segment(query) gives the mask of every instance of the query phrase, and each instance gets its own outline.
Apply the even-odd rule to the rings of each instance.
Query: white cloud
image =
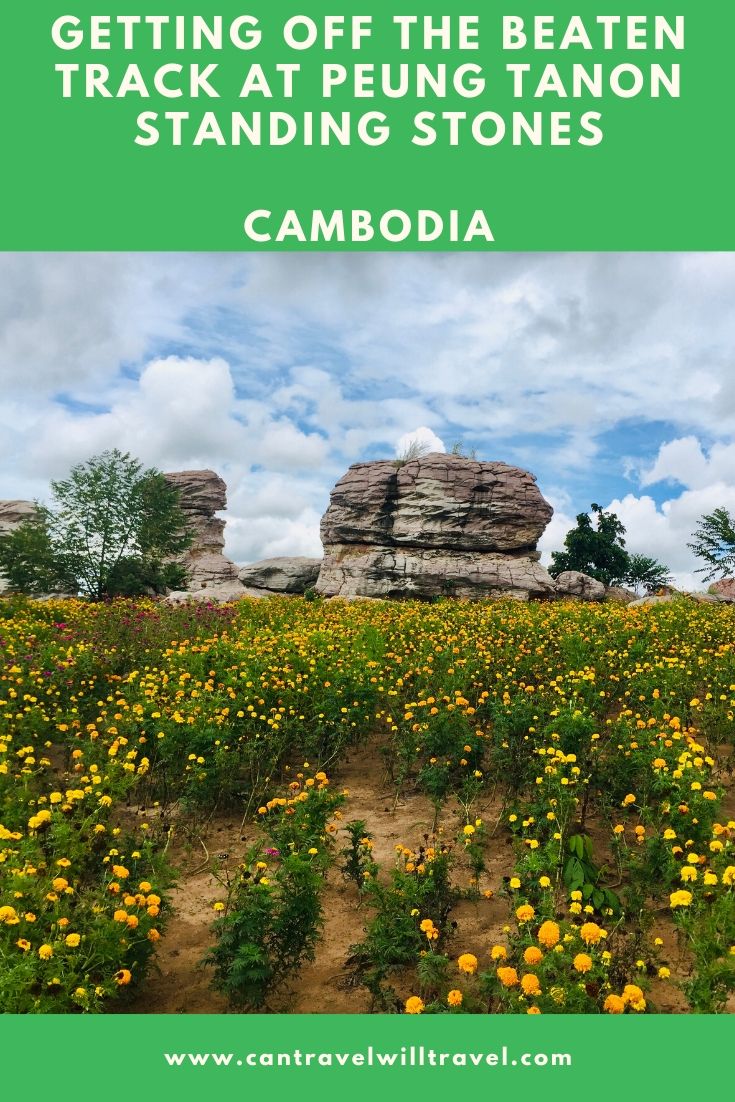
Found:
[[[415,444],[426,452],[434,452],[443,453],[447,451],[444,443],[429,427],[421,426],[410,432],[404,434],[397,440],[395,451],[396,456],[402,456]]]
[[[626,528],[626,546],[629,552],[649,555],[666,564],[675,576],[677,584],[685,588],[706,589],[705,584],[695,572],[702,565],[687,546],[701,517],[721,506],[735,512],[735,485],[716,482],[706,487],[684,491],[680,496],[667,500],[658,508],[652,497],[645,495],[640,497],[630,494],[612,501],[607,508],[617,514]]]
[[[653,466],[642,474],[641,485],[645,486],[664,481],[675,482],[689,488],[703,489],[715,482],[735,482],[735,444],[714,444],[707,455],[699,440],[694,435],[673,440],[661,446]]]
[[[145,255],[141,254],[6,254],[0,257],[0,497],[43,496],[48,480],[104,447],[117,446],[165,469],[205,466],[219,470],[230,484],[229,542],[243,561],[276,547],[318,550],[318,520],[331,487],[347,465],[369,454],[392,455],[397,442],[421,432],[436,451],[458,438],[484,458],[516,461],[531,468],[558,510],[541,543],[545,554],[560,546],[579,506],[563,489],[600,472],[621,510],[630,548],[658,556],[684,577],[696,566],[685,547],[699,515],[732,500],[735,479],[735,319],[731,307],[735,285],[735,254],[404,254]],[[633,434],[625,455],[612,452],[628,424],[669,423],[671,439],[652,457],[643,433]],[[660,493],[626,494],[626,477],[643,489],[672,485],[670,499],[656,506]]]

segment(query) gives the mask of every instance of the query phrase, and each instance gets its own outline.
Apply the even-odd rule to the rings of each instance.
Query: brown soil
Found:
[[[226,1001],[211,988],[211,970],[201,966],[201,960],[212,943],[213,901],[224,898],[225,891],[211,872],[212,859],[219,858],[222,868],[236,869],[249,843],[242,837],[240,816],[228,815],[212,819],[193,841],[180,827],[171,844],[168,857],[179,872],[178,883],[171,893],[172,913],[146,981],[127,1006],[130,1013],[163,1014],[231,1013]],[[283,992],[269,1005],[269,1011],[284,1013],[370,1013],[372,996],[356,982],[347,962],[351,946],[361,938],[365,916],[355,886],[344,879],[337,868],[331,868],[323,895],[324,928],[314,961],[304,965],[288,991]],[[344,819],[366,819],[374,842],[374,857],[384,868],[392,866],[396,844],[415,847],[434,826],[434,810],[425,795],[407,792],[395,803],[395,790],[385,776],[383,760],[376,745],[358,749],[332,771],[332,783],[350,790]],[[472,952],[484,962],[491,944],[502,940],[509,913],[507,899],[496,895],[489,899],[463,899],[453,907],[451,918],[458,926],[449,952]],[[660,936],[665,942],[660,954],[672,970],[670,981],[652,980],[649,997],[658,1012],[687,1013],[686,1000],[674,981],[686,978],[690,969],[668,913],[663,908],[657,916],[650,937]],[[481,889],[499,890],[503,877],[510,874],[515,856],[509,835],[501,829],[493,830],[504,812],[500,803],[491,797],[472,811],[483,818],[491,833]],[[459,809],[448,807],[436,829],[450,839],[455,838],[461,823]],[[470,874],[459,857],[459,886],[468,887]]]

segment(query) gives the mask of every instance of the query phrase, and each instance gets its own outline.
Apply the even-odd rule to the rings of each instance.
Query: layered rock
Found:
[[[217,473],[208,469],[166,473],[166,480],[179,491],[179,501],[192,536],[192,545],[178,558],[187,573],[187,592],[195,593],[201,590],[231,591],[233,596],[242,595],[242,586],[238,578],[238,567],[223,554],[225,521],[216,515],[227,506],[227,488],[225,482]]]
[[[239,569],[239,581],[246,587],[271,593],[302,594],[316,584],[321,566],[321,559],[302,557],[275,557],[247,565]]]
[[[555,580],[555,591],[559,597],[586,601],[602,601],[606,595],[606,588],[604,584],[591,576],[578,571],[563,571]]]
[[[728,602],[735,602],[735,578],[724,578],[713,583],[709,588],[709,593],[713,594],[721,600]]]
[[[485,463],[451,455],[434,453],[402,464],[385,460],[353,465],[334,488],[320,529],[326,554],[315,589],[324,596],[413,597],[452,596],[478,598],[508,594],[521,599],[554,595],[554,582],[540,564],[536,545],[554,511],[539,492],[534,475],[500,462]]]

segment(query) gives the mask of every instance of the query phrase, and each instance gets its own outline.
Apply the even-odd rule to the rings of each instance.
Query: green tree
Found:
[[[735,520],[723,506],[701,518],[688,546],[696,556],[704,561],[705,565],[694,572],[703,574],[705,582],[735,574]]]
[[[54,592],[77,593],[77,587],[73,578],[65,575],[63,564],[57,560],[49,533],[46,511],[39,505],[35,516],[24,521],[10,531],[0,536],[0,573],[11,591],[37,596]]]
[[[639,554],[632,554],[629,558],[628,570],[624,579],[625,583],[637,590],[643,590],[647,593],[651,593],[661,587],[671,585],[672,579],[668,567],[651,557]]]
[[[625,528],[615,513],[605,511],[594,502],[590,508],[595,520],[588,513],[581,513],[576,518],[576,527],[568,532],[564,542],[565,551],[552,553],[552,561],[549,571],[554,578],[566,571],[578,571],[595,578],[606,585],[620,584],[626,578],[630,557],[625,548]]]
[[[178,500],[178,493],[156,469],[144,469],[139,461],[114,448],[73,467],[66,479],[51,482],[51,505],[37,507],[36,517],[18,526],[0,542],[0,567],[13,589],[31,594],[61,589],[79,592],[95,600],[119,594],[133,595],[152,590],[156,592],[185,583],[185,573],[179,564],[169,561],[190,545],[191,537]]]

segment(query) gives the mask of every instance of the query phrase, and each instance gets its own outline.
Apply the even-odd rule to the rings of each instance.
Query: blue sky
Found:
[[[695,564],[685,545],[700,515],[720,505],[735,509],[735,257],[731,254],[249,254],[5,254],[0,260],[0,498],[45,497],[48,480],[105,447],[119,446],[166,470],[212,466],[229,482],[228,551],[242,563],[271,554],[319,554],[318,523],[332,485],[352,461],[389,456],[417,432],[439,449],[460,441],[482,458],[513,462],[532,470],[557,512],[541,543],[545,554],[560,546],[575,514],[596,501],[617,511],[628,528],[628,546],[666,561],[683,584],[692,584]]]

